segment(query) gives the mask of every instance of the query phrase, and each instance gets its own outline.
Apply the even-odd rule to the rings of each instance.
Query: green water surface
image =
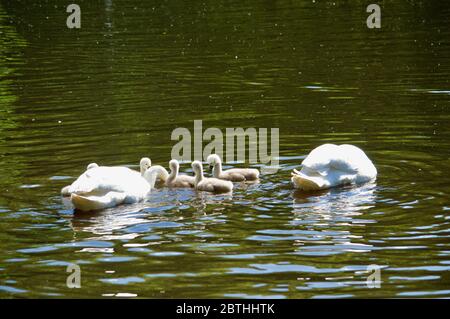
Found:
[[[66,3],[59,1],[1,1],[0,13],[0,298],[90,297],[211,298],[236,297],[311,298],[340,297],[450,297],[450,83],[450,9],[445,1],[381,1],[382,17],[380,29],[367,29],[366,1],[291,1],[287,0],[243,1],[139,1],[135,0],[75,1],[81,8],[81,29],[66,28]],[[263,175],[258,185],[237,185],[232,197],[158,188],[146,202],[88,214],[78,214],[59,196],[60,188],[72,182],[91,161],[104,165],[127,165],[135,167],[142,156],[149,156],[155,164],[167,166],[172,148],[171,132],[179,126],[193,130],[193,120],[203,120],[203,127],[280,128],[280,169],[276,174]],[[290,183],[290,173],[315,146],[330,143],[351,143],[364,149],[379,170],[376,184],[305,194],[294,191]],[[81,289],[71,289],[66,286],[66,266],[73,262],[81,267]],[[381,288],[368,289],[366,282],[368,264],[381,266]],[[185,163],[180,170],[192,174],[189,164]],[[242,164],[226,163],[226,168]]]

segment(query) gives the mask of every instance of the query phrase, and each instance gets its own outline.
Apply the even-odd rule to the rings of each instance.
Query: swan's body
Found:
[[[212,192],[217,193],[228,193],[232,191],[233,187],[232,182],[215,178],[205,178],[203,175],[203,168],[201,162],[195,161],[191,164],[195,174],[195,189],[202,191]]]
[[[138,202],[144,199],[146,195],[150,192],[151,186],[141,174],[135,171],[125,167],[110,167],[102,166],[95,168],[91,168],[81,175],[69,188],[69,192],[71,195],[71,201],[76,208],[85,211],[113,207],[123,203],[131,203]]]
[[[325,189],[350,184],[358,184],[368,182],[376,179],[377,171],[375,167],[371,161],[361,149],[355,146],[346,144],[342,145],[324,144],[311,151],[302,163],[302,169],[298,171],[294,169],[291,180],[295,188],[301,189],[307,191]]]
[[[220,179],[227,180],[235,182],[248,181],[253,181],[259,179],[259,172],[257,169],[239,168],[234,168],[226,170],[222,170],[222,163],[220,157],[216,154],[212,154],[208,156],[207,161],[209,165],[213,166],[213,174],[214,178],[218,178]]]
[[[139,202],[145,199],[147,195],[154,187],[157,177],[162,178],[167,171],[160,166],[156,165],[151,167],[144,172],[144,176],[135,171],[125,167],[103,167],[93,168],[87,171],[83,174],[70,186],[71,200],[72,204],[78,209],[84,211],[98,210],[113,207],[122,204],[129,204]]]
[[[140,171],[142,176],[144,176],[144,174],[151,166],[151,160],[148,158],[145,157],[140,160]],[[62,196],[69,196],[72,194],[70,190],[72,185],[69,185],[62,188],[61,193]],[[97,164],[95,163],[91,163],[87,166],[86,171],[87,171],[91,169],[101,167]]]
[[[179,170],[179,163],[177,160],[173,159],[169,162],[169,166],[171,170],[171,172],[168,177],[165,183],[168,187],[194,187],[195,185],[195,177],[186,175],[180,175],[178,174]]]
[[[151,161],[147,158],[143,158],[140,163],[141,173],[125,167],[114,167],[89,165],[87,170],[81,175],[70,185],[63,189],[66,193],[71,195],[70,199],[75,208],[85,211],[102,209],[116,206],[122,204],[138,202],[144,200],[147,195],[154,186],[155,182],[158,177],[162,179],[166,178],[167,171],[159,165],[151,167]]]

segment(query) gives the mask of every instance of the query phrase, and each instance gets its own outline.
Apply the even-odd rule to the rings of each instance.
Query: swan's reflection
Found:
[[[111,239],[110,235],[114,234],[119,231],[130,226],[149,222],[148,215],[144,210],[149,207],[149,203],[137,203],[139,204],[128,205],[124,205],[100,211],[90,212],[74,212],[73,217],[70,222],[71,227],[74,232],[86,232],[102,236],[102,237],[96,239]]]
[[[207,215],[207,209],[208,205],[216,205],[227,206],[231,205],[232,194],[214,194],[206,192],[195,192],[196,195],[194,200],[189,204],[200,214]]]
[[[294,216],[289,224],[302,227],[301,232],[310,235],[309,240],[296,241],[295,245],[298,246],[295,253],[306,255],[324,255],[337,254],[341,252],[364,252],[373,250],[373,245],[362,244],[363,241],[359,231],[358,234],[352,234],[351,230],[355,227],[362,227],[376,221],[369,219],[364,219],[362,215],[367,210],[375,206],[376,198],[376,184],[368,184],[358,187],[351,187],[326,190],[319,193],[314,193],[294,192],[293,210]]]
[[[372,183],[370,184],[366,184],[359,187],[349,187],[324,190],[319,192],[309,193],[296,190],[293,194],[294,199],[293,203],[294,213],[302,215],[312,213],[312,214],[322,216],[322,219],[332,219],[336,216],[349,216],[360,215],[363,211],[372,207],[375,205],[376,195],[375,196],[376,185]]]
[[[70,225],[75,233],[84,232],[97,235],[94,240],[133,239],[151,231],[152,225],[158,223],[184,223],[186,219],[191,220],[198,216],[206,215],[218,209],[224,209],[224,206],[231,205],[232,194],[222,195],[211,194],[204,192],[197,192],[191,189],[172,189],[164,188],[153,190],[149,196],[147,201],[130,205],[124,205],[95,212],[83,212],[75,211],[70,221]],[[211,210],[207,209],[211,204]]]

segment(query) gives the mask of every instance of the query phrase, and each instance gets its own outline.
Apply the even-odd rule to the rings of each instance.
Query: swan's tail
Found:
[[[115,192],[111,192],[104,196],[84,196],[75,194],[71,194],[71,201],[75,208],[84,211],[90,211],[103,209],[111,207],[118,205],[124,201],[126,195],[119,193]]]
[[[320,190],[326,188],[326,184],[322,177],[320,176],[316,176],[312,177],[304,174],[303,173],[296,170],[292,171],[292,176],[291,180],[294,185],[294,187],[302,190],[309,191]]]

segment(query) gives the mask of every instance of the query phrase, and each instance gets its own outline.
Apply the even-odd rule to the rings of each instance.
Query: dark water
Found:
[[[101,1],[78,1],[82,12],[82,27],[78,30],[66,28],[66,7],[59,1],[0,1],[0,297],[265,297],[288,298],[345,297],[450,297],[450,157],[450,10],[444,2],[386,2],[382,7],[382,28],[376,31],[366,28],[366,1]],[[90,214],[76,214],[59,196],[60,188],[75,179],[91,161],[106,165],[135,165],[142,156],[149,156],[155,164],[167,165],[174,142],[169,137],[176,127],[192,128],[194,119],[203,120],[203,127],[278,127],[280,131],[280,171],[275,175],[264,175],[258,185],[238,186],[232,197],[197,194],[190,190],[157,189],[146,202]],[[308,194],[294,192],[289,182],[290,172],[312,148],[327,142],[355,144],[363,148],[378,168],[379,178],[374,185]],[[68,289],[66,283],[68,263],[77,263],[81,268],[81,289]],[[373,264],[381,266],[381,288],[368,289],[366,267]],[[181,171],[191,172],[187,163]]]

